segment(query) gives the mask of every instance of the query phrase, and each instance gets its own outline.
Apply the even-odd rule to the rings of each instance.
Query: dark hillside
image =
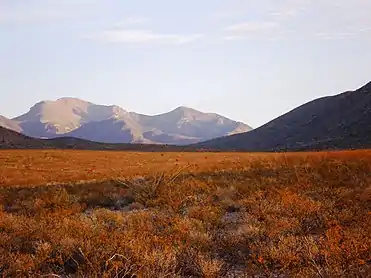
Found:
[[[350,91],[334,96],[317,99],[301,106],[289,112],[259,128],[250,132],[216,139],[200,143],[198,147],[213,148],[223,150],[260,151],[284,151],[342,149],[363,149],[371,147],[371,82],[356,91]]]

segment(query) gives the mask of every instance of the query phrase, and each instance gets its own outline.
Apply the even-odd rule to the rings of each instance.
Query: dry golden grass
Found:
[[[0,157],[0,277],[157,277],[349,277],[371,277],[371,151],[320,153],[274,154],[206,153],[134,153],[66,151],[1,151]]]
[[[185,168],[192,172],[227,170],[244,168],[253,157],[249,155],[202,153],[147,153],[96,151],[47,150],[43,151],[31,150],[11,150],[9,151],[0,151],[0,185],[7,186],[7,185],[14,186],[18,185],[25,186],[43,185],[53,183],[86,182],[139,176],[150,176],[156,173],[167,172],[171,171],[177,166]]]

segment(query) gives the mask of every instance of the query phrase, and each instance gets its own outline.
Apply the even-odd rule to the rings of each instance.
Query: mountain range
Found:
[[[225,150],[252,151],[304,151],[338,149],[360,149],[371,148],[371,82],[355,91],[348,91],[338,95],[320,98],[305,104],[275,119],[259,128],[249,132],[215,139],[194,146],[210,149]]]
[[[144,115],[127,111],[115,105],[110,106],[98,105],[82,100],[74,98],[62,98],[55,101],[43,101],[36,104],[26,113],[10,120],[0,115],[0,126],[23,134],[30,137],[41,138],[72,137],[92,141],[106,143],[123,143],[156,144],[186,145],[224,136],[245,132],[252,130],[250,126],[213,113],[205,113],[186,107],[179,107],[167,113],[153,116]]]
[[[189,108],[181,107],[165,114],[154,116],[148,116],[127,112],[116,106],[100,106],[75,99],[62,99],[52,102],[41,102],[32,107],[28,113],[14,119],[0,118],[0,144],[0,148],[63,148],[96,149],[138,150],[143,149],[151,151],[167,150],[172,151],[192,151],[201,149],[211,151],[245,151],[264,152],[287,151],[337,150],[346,149],[371,149],[371,82],[357,90],[349,91],[336,95],[317,99],[298,107],[287,113],[254,130],[244,124],[235,122],[215,114],[206,114]],[[143,144],[112,144],[96,143],[92,141],[109,141],[109,140],[134,142]],[[190,144],[180,147],[158,145],[165,142],[176,142],[176,144]],[[46,140],[36,139],[20,134],[21,132],[34,137],[56,138]],[[207,137],[215,139],[194,143],[189,142],[200,141]],[[89,137],[91,141],[81,140]],[[153,141],[156,145],[149,145]],[[225,134],[220,137],[221,132]]]

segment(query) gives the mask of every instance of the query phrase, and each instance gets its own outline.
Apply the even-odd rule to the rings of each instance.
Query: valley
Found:
[[[196,1],[42,0],[0,1],[0,278],[371,278],[371,0],[336,1],[282,0],[251,1],[243,0]]]
[[[0,275],[7,277],[35,277],[39,276],[78,277],[241,277],[361,277],[367,277],[371,270],[371,175],[371,151],[361,151],[271,154],[257,153],[184,153],[180,152],[154,153],[60,150],[1,150],[0,156]]]

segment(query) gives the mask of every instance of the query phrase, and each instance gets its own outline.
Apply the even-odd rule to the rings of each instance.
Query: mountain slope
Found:
[[[236,122],[216,114],[204,113],[190,108],[180,107],[167,113],[153,116],[149,116],[126,111],[118,106],[110,106],[98,105],[75,98],[62,98],[55,101],[43,101],[36,104],[26,113],[11,120],[0,120],[0,125],[32,137],[39,138],[74,137],[82,139],[106,143],[136,143],[165,144],[186,145],[219,137],[251,130],[249,126],[242,123]]]
[[[7,146],[9,147],[17,145],[26,145],[31,144],[37,142],[37,140],[26,136],[16,132],[12,130],[10,130],[0,126],[0,148]]]
[[[135,131],[136,130],[135,126],[128,124],[125,120],[111,119],[95,122],[90,122],[83,125],[79,128],[63,136],[67,136],[74,137],[97,142],[112,143],[135,143],[133,142],[140,143],[136,140]]]
[[[315,100],[301,106],[272,121],[261,127],[250,132],[199,143],[199,147],[220,149],[222,150],[233,149],[247,151],[270,151],[340,149],[365,148],[371,148],[371,82],[356,91],[350,91],[334,96],[326,97]]]
[[[7,118],[0,115],[0,127],[3,127],[17,132],[21,132],[22,130],[22,129],[17,121],[12,120]]]

